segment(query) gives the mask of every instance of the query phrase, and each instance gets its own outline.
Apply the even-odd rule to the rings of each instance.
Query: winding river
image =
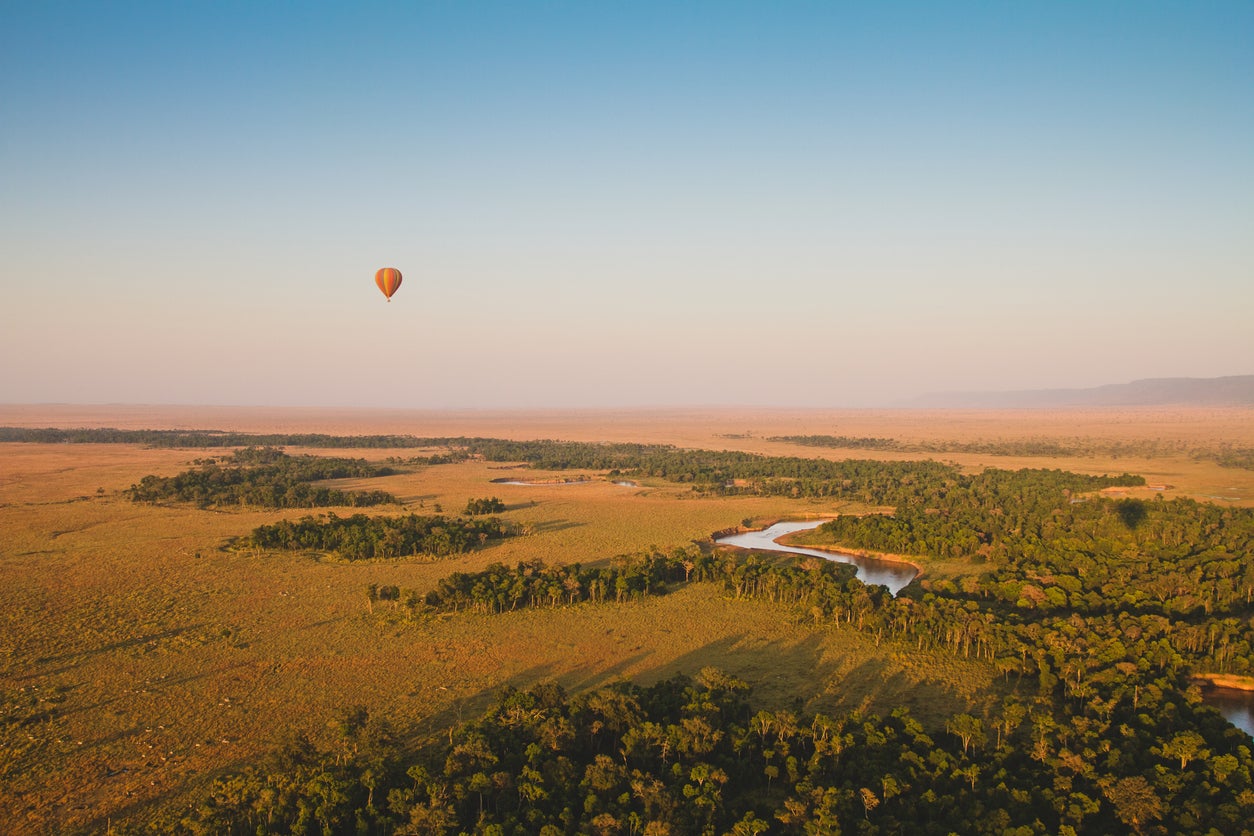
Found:
[[[858,578],[864,583],[870,585],[878,584],[887,587],[894,596],[917,576],[918,572],[914,566],[904,563],[820,550],[789,546],[778,543],[777,539],[791,533],[816,528],[826,520],[817,521],[781,522],[759,531],[751,531],[719,538],[714,541],[718,544],[762,551],[773,551],[820,557],[828,560],[855,565]]]

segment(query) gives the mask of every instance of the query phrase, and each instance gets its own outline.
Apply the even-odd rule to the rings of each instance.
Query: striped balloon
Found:
[[[378,287],[383,293],[389,302],[391,297],[400,286],[402,282],[402,276],[399,270],[395,268],[388,267],[380,269],[376,273],[375,280]]]

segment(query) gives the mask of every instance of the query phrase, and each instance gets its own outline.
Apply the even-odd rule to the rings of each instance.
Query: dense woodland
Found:
[[[1225,508],[1188,500],[1097,499],[1028,487],[1029,472],[986,471],[964,485],[897,508],[893,515],[844,516],[823,524],[810,541],[909,555],[965,558],[988,568],[959,583],[930,583],[931,590],[968,598],[1007,614],[1037,610],[1094,615],[1125,611],[1188,620],[1254,615],[1254,513],[1247,509]]]
[[[488,543],[521,533],[521,527],[493,517],[476,519],[448,518],[441,515],[427,516],[413,514],[391,517],[368,517],[362,513],[342,518],[332,513],[320,518],[306,517],[296,521],[285,520],[256,528],[250,535],[235,541],[238,548],[302,550],[329,552],[349,561],[376,558],[396,558],[404,556],[426,556],[441,557],[464,553]]]
[[[297,737],[263,764],[217,780],[208,799],[176,825],[188,833],[605,834],[897,834],[1247,833],[1254,806],[1250,740],[1169,680],[1101,710],[1074,711],[1049,696],[1007,699],[990,716],[954,715],[944,729],[926,729],[902,709],[887,717],[856,713],[839,716],[753,709],[748,684],[707,668],[693,679],[678,677],[645,689],[625,683],[569,697],[555,684],[505,691],[484,717],[453,729],[441,754],[424,760],[402,755],[390,724],[358,708],[335,720],[341,743],[321,751]]]
[[[309,484],[320,480],[385,476],[396,472],[389,467],[369,464],[365,460],[314,456],[290,456],[274,448],[246,448],[222,459],[203,460],[195,468],[171,477],[146,476],[128,492],[135,502],[190,502],[203,508],[238,505],[272,508],[359,507],[399,503],[396,497],[384,491],[346,491]]]

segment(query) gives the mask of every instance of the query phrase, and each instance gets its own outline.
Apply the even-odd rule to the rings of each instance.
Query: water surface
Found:
[[[777,543],[776,539],[790,533],[816,528],[826,520],[813,521],[787,522],[777,523],[764,530],[747,532],[716,539],[715,543],[750,549],[820,557],[832,561],[854,565],[857,569],[857,577],[866,585],[885,585],[894,596],[917,576],[916,568],[908,564],[828,551],[789,546]]]
[[[1203,689],[1203,703],[1215,708],[1231,723],[1242,730],[1248,735],[1254,736],[1254,692],[1231,688],[1209,687]]]

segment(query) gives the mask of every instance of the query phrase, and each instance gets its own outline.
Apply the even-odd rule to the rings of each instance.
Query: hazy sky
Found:
[[[1088,386],[1145,377],[1254,374],[1254,2],[1234,2],[516,2],[75,2],[7,0],[0,7],[0,401],[462,407],[711,405],[858,406],[886,404],[928,391]],[[390,304],[372,284],[375,269],[392,265],[406,278]]]

